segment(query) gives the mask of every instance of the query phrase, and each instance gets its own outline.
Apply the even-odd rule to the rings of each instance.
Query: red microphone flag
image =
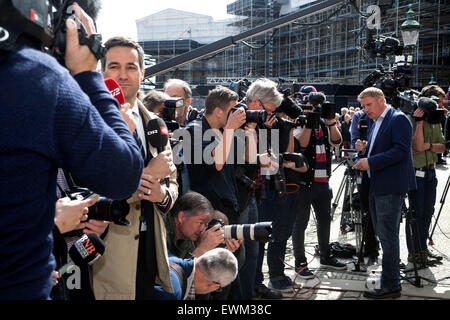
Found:
[[[105,78],[107,79],[104,79],[106,85],[112,96],[117,99],[120,105],[124,104],[125,103],[125,99],[122,91],[119,85],[114,79],[110,78]]]

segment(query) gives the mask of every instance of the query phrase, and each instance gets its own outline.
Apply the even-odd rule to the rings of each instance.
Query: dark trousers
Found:
[[[268,243],[267,256],[267,262],[269,269],[270,280],[278,280],[284,278],[284,271],[285,267],[284,262],[287,241],[292,233],[292,228],[295,217],[295,212],[297,207],[298,197],[298,193],[278,197],[273,189],[266,185],[265,188],[265,197],[262,199],[261,204],[258,208],[259,218],[259,222],[272,221],[272,232],[273,242]],[[255,279],[255,286],[259,286],[263,282],[264,278],[262,272],[262,268],[265,251],[265,242],[259,244],[257,268]]]
[[[437,178],[435,169],[423,169],[424,177],[416,177],[417,187],[417,191],[415,192],[416,210],[416,222],[418,229],[419,235],[417,235],[415,225],[412,229],[412,237],[408,224],[405,224],[407,239],[407,245],[409,253],[413,253],[412,245],[408,239],[412,239],[414,242],[414,248],[417,253],[419,249],[423,250],[427,249],[427,241],[432,218],[434,212],[437,193]],[[407,218],[410,218],[410,212],[408,209],[407,214]]]
[[[304,243],[305,237],[305,231],[308,225],[310,214],[310,207],[313,206],[315,212],[317,223],[317,234],[321,259],[329,257],[329,246],[331,215],[331,202],[333,194],[329,183],[313,183],[310,188],[304,188],[300,189],[297,213],[292,234],[293,245],[295,261],[295,266],[299,266],[307,262]]]
[[[254,240],[244,240],[242,245],[244,246],[245,256],[245,261],[242,267],[239,271],[239,275],[241,283],[242,294],[244,300],[250,300],[254,295],[254,282],[255,276],[258,257],[259,242]],[[250,200],[248,207],[241,213],[240,224],[253,224],[258,222],[258,210],[256,200],[254,196]]]

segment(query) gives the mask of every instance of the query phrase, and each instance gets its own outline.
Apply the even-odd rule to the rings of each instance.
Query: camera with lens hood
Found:
[[[125,226],[129,226],[130,222],[126,218],[129,212],[130,207],[126,200],[114,200],[104,197],[99,197],[98,201],[93,205],[89,209],[88,215],[88,219],[91,219],[103,221],[111,221],[118,225]],[[73,187],[65,191],[66,195],[72,200],[84,200],[97,195],[90,190],[86,188],[78,187]]]
[[[207,230],[218,224],[221,225],[220,229],[224,231],[224,239],[250,240],[254,240],[262,242],[269,242],[273,241],[272,234],[272,222],[261,222],[253,224],[245,224],[225,225],[223,219],[212,219],[208,225]]]

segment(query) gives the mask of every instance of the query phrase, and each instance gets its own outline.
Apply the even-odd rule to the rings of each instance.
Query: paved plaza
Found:
[[[366,272],[355,272],[352,259],[340,259],[341,262],[347,263],[347,271],[328,270],[320,267],[319,258],[315,255],[317,242],[316,227],[313,214],[311,216],[305,237],[305,247],[309,264],[309,268],[315,275],[315,279],[305,280],[297,278],[293,267],[294,263],[291,238],[289,239],[286,255],[286,274],[295,280],[295,286],[290,293],[283,293],[283,299],[290,300],[368,300],[362,296],[367,282],[369,286],[378,280],[381,273],[381,250],[377,265],[370,266]],[[413,271],[405,273],[401,272],[402,276],[410,280],[402,279],[402,296],[398,299],[403,300],[446,299],[450,300],[450,195],[447,195],[433,237],[434,245],[429,247],[430,251],[443,257],[442,263],[419,270],[420,283],[417,282]],[[355,245],[355,232],[341,233],[340,226],[343,197],[342,195],[332,221],[331,229],[330,242],[338,241],[342,244],[349,243]],[[450,171],[450,165],[438,165],[436,170],[438,178],[438,189],[434,216],[432,222],[433,227],[435,220],[441,207],[441,199]],[[405,270],[413,269],[412,263],[407,263],[407,253],[405,230],[405,219],[402,219],[400,227],[400,252],[401,262],[407,265]],[[330,182],[335,196],[345,172],[345,166],[341,165],[333,174]],[[268,281],[267,265],[264,263],[265,285]],[[334,162],[333,169],[337,167],[338,163]],[[450,159],[446,160],[450,163]]]

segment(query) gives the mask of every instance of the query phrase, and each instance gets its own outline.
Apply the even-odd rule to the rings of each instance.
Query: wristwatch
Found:
[[[428,149],[428,151],[432,151],[432,143],[430,143],[430,145]]]

